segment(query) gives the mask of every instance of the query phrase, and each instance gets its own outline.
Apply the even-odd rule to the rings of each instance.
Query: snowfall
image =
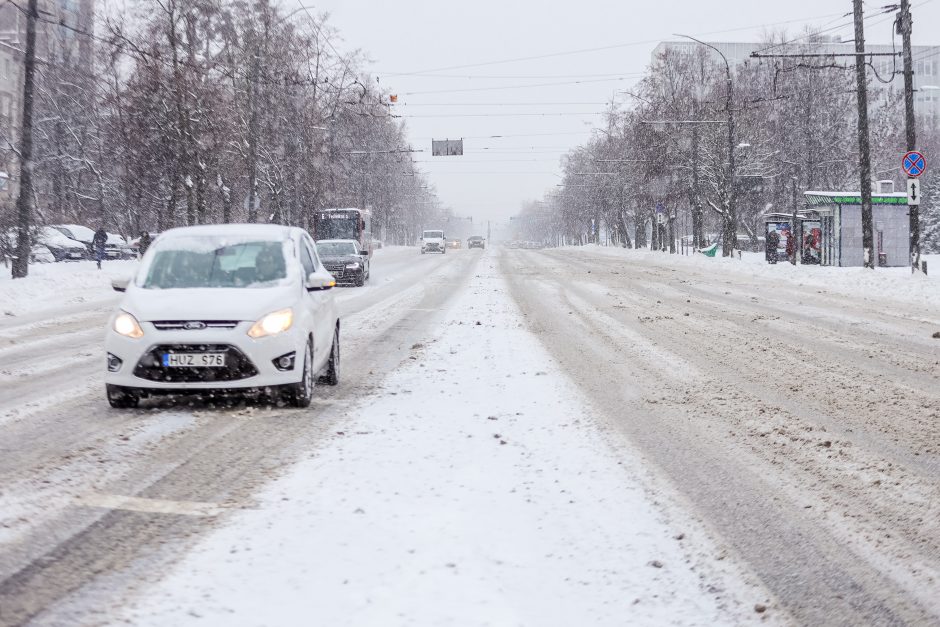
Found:
[[[467,288],[442,313],[426,341],[414,345],[401,366],[383,378],[375,390],[347,409],[338,429],[243,506],[202,511],[214,526],[178,564],[112,619],[142,625],[627,625],[697,625],[786,622],[774,612],[774,599],[701,522],[690,517],[681,498],[624,442],[592,419],[591,402],[576,389],[525,325],[489,250]],[[897,303],[940,305],[940,256],[927,257],[934,275],[912,277],[906,268],[867,270],[765,264],[759,254],[737,259],[670,256],[652,252],[592,247],[592,253],[660,263],[675,268],[709,265],[718,273],[744,273],[773,283],[786,282],[870,295]],[[0,279],[0,314],[25,320],[68,303],[81,307],[111,306],[118,301],[108,281],[134,272],[135,262],[111,262],[98,272],[90,262],[36,265],[26,280]]]

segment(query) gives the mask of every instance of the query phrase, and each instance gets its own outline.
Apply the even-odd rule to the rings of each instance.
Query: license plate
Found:
[[[163,367],[224,367],[225,365],[225,353],[167,353],[163,355]]]

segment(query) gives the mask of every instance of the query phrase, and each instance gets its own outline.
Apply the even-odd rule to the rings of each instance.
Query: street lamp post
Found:
[[[726,89],[725,110],[727,121],[728,135],[727,139],[729,171],[725,219],[723,238],[722,254],[726,257],[732,255],[737,236],[736,197],[734,181],[735,173],[735,123],[732,105],[733,101],[733,83],[729,60],[717,47],[687,35],[677,34],[677,36],[688,39],[714,50],[723,59],[726,70]]]

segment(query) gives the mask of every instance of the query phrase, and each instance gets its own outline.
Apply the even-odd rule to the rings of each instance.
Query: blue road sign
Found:
[[[902,168],[909,177],[915,178],[921,176],[924,172],[926,168],[926,160],[922,153],[914,151],[912,151],[905,154],[902,160]]]

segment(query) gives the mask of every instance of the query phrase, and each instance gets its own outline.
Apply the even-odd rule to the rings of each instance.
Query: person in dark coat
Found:
[[[766,238],[766,253],[768,262],[772,264],[776,264],[778,259],[778,248],[780,240],[780,234],[775,230],[768,232]]]
[[[102,226],[95,231],[92,242],[93,249],[98,269],[101,269],[101,264],[105,254],[105,247],[108,237],[107,233]]]
[[[139,250],[139,254],[141,257],[145,254],[151,243],[151,237],[147,231],[142,231],[139,240],[138,246]]]

